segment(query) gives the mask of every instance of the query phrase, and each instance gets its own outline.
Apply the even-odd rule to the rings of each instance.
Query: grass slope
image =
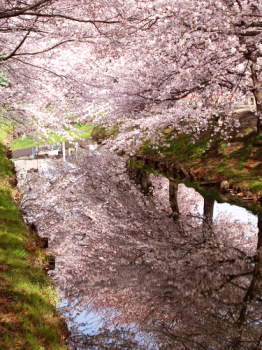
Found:
[[[72,129],[65,130],[65,136],[60,135],[54,132],[50,132],[46,135],[41,135],[37,138],[29,136],[24,136],[15,140],[11,142],[10,147],[11,150],[16,150],[31,147],[58,143],[72,140],[76,141],[82,139],[90,138],[93,128],[92,124],[80,124],[70,128]]]
[[[45,257],[39,247],[39,243],[33,233],[29,232],[23,221],[21,214],[13,198],[19,195],[16,188],[11,186],[15,179],[11,162],[6,158],[6,149],[1,142],[8,136],[8,130],[0,129],[0,350],[65,350],[63,323],[55,313],[56,295],[54,288],[51,283],[43,268],[45,264]]]
[[[189,185],[196,188],[202,195],[210,196],[217,200],[239,204],[253,211],[253,212],[262,214],[261,202],[262,194],[262,134],[258,135],[254,132],[241,137],[236,137],[229,144],[219,138],[211,138],[208,133],[202,135],[195,141],[191,135],[185,134],[179,134],[172,130],[165,130],[159,142],[151,144],[150,140],[146,141],[137,153],[136,158],[129,160],[129,167],[134,168],[141,168],[148,172],[158,172],[178,182],[184,182]],[[227,188],[220,188],[221,184],[225,184]]]

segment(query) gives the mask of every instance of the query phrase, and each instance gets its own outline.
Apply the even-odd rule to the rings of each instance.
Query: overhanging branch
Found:
[[[7,18],[16,17],[24,14],[28,11],[38,9],[43,5],[47,4],[52,2],[52,0],[40,0],[33,4],[28,6],[24,6],[23,8],[12,9],[3,11],[0,12],[0,19],[3,18]],[[37,15],[37,13],[33,14],[36,15]]]

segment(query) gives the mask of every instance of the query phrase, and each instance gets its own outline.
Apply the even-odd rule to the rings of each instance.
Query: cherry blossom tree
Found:
[[[135,35],[121,39],[120,56],[114,59],[110,58],[110,67],[106,66],[104,75],[108,77],[106,96],[111,96],[114,101],[111,105],[112,114],[116,116],[116,105],[120,114],[129,113],[133,116],[138,115],[143,117],[152,116],[179,121],[195,120],[196,125],[189,126],[197,131],[206,125],[211,116],[223,114],[229,116],[233,114],[234,104],[244,98],[252,95],[256,101],[257,130],[260,131],[261,107],[261,5],[259,1],[180,1],[170,1],[137,2],[137,17],[146,15],[151,18],[151,23],[135,31]],[[232,129],[237,125],[237,121],[231,119]]]
[[[46,81],[34,89],[40,93],[53,91],[53,97],[58,95],[65,100],[79,100],[81,113],[85,110],[89,114],[101,112],[109,118],[110,115],[117,122],[123,117],[140,118],[144,120],[150,116],[160,124],[164,121],[178,125],[193,132],[197,132],[206,127],[215,116],[223,115],[227,118],[217,120],[216,133],[225,122],[232,130],[238,126],[238,120],[233,116],[234,104],[245,97],[253,97],[255,104],[254,110],[257,118],[257,131],[260,131],[261,107],[261,57],[262,53],[261,34],[261,4],[259,0],[220,0],[216,1],[206,0],[186,1],[156,0],[152,1],[132,0],[109,0],[103,3],[86,0],[75,2],[65,0],[47,1],[2,1],[0,16],[2,37],[1,41],[2,47],[1,66],[16,77],[23,77],[20,86],[26,85],[35,86],[42,75]],[[47,78],[43,71],[53,77]],[[42,99],[48,100],[44,93]],[[41,67],[42,73],[37,70]]]
[[[0,69],[1,101],[5,106],[14,105],[19,120],[29,115],[31,120],[37,114],[36,126],[44,127],[59,125],[62,129],[65,113],[60,113],[72,98],[83,95],[80,90],[81,83],[67,75],[66,66],[70,67],[68,56],[74,63],[77,55],[73,50],[78,46],[80,41],[84,47],[87,42],[91,43],[99,33],[99,25],[109,26],[120,22],[116,19],[117,14],[106,10],[106,15],[102,14],[101,7],[94,8],[92,1],[71,2],[73,1],[30,0],[26,1],[0,1],[0,31],[1,35],[0,42]],[[47,108],[52,104],[59,106],[56,113]],[[65,50],[63,54],[59,54],[58,48]],[[70,90],[74,92],[70,96],[66,95]],[[68,50],[70,44],[70,53]]]

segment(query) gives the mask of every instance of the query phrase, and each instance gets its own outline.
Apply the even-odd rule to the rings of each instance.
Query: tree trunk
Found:
[[[176,220],[177,220],[179,216],[179,209],[177,200],[178,184],[172,181],[169,181],[169,198],[170,204],[172,211],[172,215],[175,221]]]
[[[129,174],[132,180],[133,179],[134,180],[136,184],[140,186],[141,192],[146,195],[150,195],[152,192],[152,183],[150,179],[149,173],[148,173],[142,168],[138,168],[134,167],[129,169]]]
[[[256,105],[257,128],[257,134],[259,134],[261,130],[262,114],[262,83],[259,79],[257,69],[257,58],[256,54],[252,55],[251,56],[251,62],[252,60],[251,67],[251,75],[253,83],[253,94],[255,99]]]
[[[258,238],[257,249],[260,249],[262,246],[262,216],[259,215],[258,218]]]
[[[211,234],[212,236],[213,230],[212,226],[213,222],[213,217],[214,205],[214,201],[215,200],[211,199],[204,198],[204,202],[203,219],[203,233],[204,237],[210,237]]]

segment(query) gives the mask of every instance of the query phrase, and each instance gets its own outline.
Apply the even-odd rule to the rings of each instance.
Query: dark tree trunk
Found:
[[[134,180],[135,183],[139,186],[140,186],[141,191],[146,195],[150,195],[152,192],[152,183],[150,179],[150,174],[143,169],[141,168],[130,168],[129,171],[130,178]]]
[[[204,237],[209,237],[213,232],[212,233],[213,229],[212,227],[213,221],[214,201],[215,200],[211,199],[204,198],[204,202],[203,219],[203,233]]]
[[[260,249],[262,246],[262,216],[258,216],[258,238],[257,249]]]
[[[256,107],[257,127],[257,134],[259,134],[261,130],[261,125],[262,119],[261,121],[262,115],[262,83],[259,79],[259,76],[256,68],[257,62],[257,55],[258,54],[254,53],[250,56],[252,62],[251,67],[251,76],[253,83],[253,93],[256,103]]]
[[[179,216],[179,209],[177,200],[178,184],[172,181],[169,181],[169,198],[170,204],[172,211],[172,213],[174,220],[177,220]]]

